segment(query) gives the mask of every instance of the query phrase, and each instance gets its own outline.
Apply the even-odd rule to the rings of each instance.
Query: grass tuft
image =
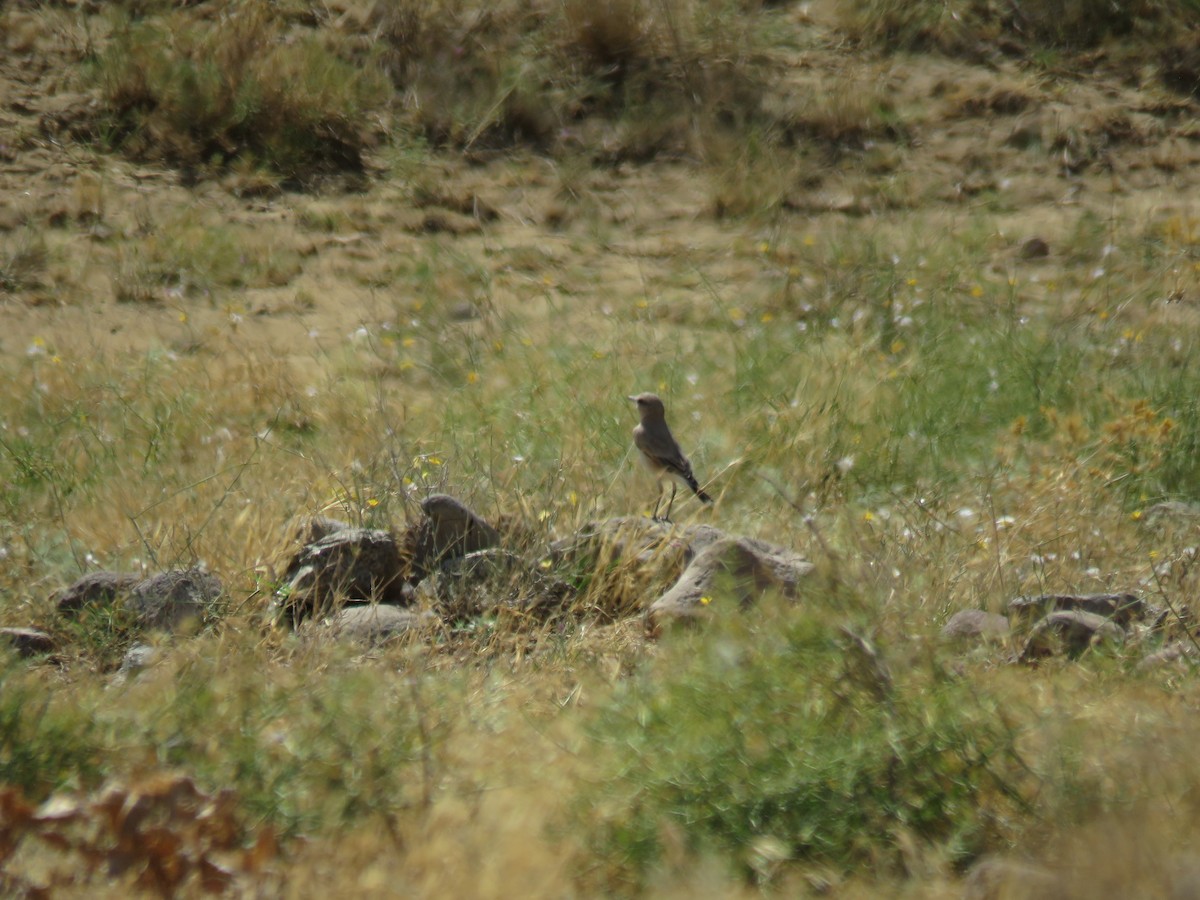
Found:
[[[228,4],[225,14],[213,20],[204,10],[184,9],[119,24],[92,74],[100,89],[105,119],[102,129],[110,143],[136,158],[189,167],[257,165],[298,180],[328,172],[362,170],[369,139],[361,120],[385,99],[382,82],[369,68],[357,69],[344,62],[309,34],[289,34],[268,3]]]

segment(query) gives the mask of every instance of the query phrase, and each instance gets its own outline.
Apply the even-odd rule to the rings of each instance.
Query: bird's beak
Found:
[[[631,401],[636,403],[637,399],[636,396],[630,395],[631,396],[627,396],[627,399]]]

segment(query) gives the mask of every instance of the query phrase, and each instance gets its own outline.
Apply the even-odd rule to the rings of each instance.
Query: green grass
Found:
[[[906,840],[938,846],[947,859],[960,863],[1005,844],[995,824],[1027,815],[1031,775],[1017,751],[1017,738],[995,698],[948,674],[934,661],[906,660],[900,677],[893,681],[887,647],[871,653],[860,649],[825,608],[779,615],[763,610],[753,621],[735,620],[708,631],[668,642],[661,660],[617,691],[592,723],[592,737],[617,767],[587,806],[597,809],[600,853],[611,865],[610,877],[625,890],[639,887],[665,854],[663,845],[674,829],[692,853],[719,852],[748,877],[764,874],[759,856],[768,847],[777,859],[816,862],[849,871],[867,864],[883,872],[900,866]]]
[[[26,664],[5,653],[0,663],[0,687],[3,691],[0,707],[0,782],[17,789],[30,799],[40,801],[59,789],[86,789],[95,785],[102,770],[103,739],[101,730],[90,716],[87,707],[67,702],[65,696],[50,687],[46,673],[27,670]]]
[[[384,81],[369,68],[356,69],[323,46],[314,36],[299,35],[285,41],[286,22],[261,3],[229,4],[229,15],[215,23],[180,9],[117,23],[108,46],[98,57],[91,73],[104,101],[104,120],[98,124],[108,143],[138,158],[163,160],[192,169],[238,162],[244,167],[262,166],[287,178],[300,181],[323,173],[361,169],[368,137],[359,121],[384,102]]]

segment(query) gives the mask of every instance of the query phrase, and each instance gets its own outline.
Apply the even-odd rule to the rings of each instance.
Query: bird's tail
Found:
[[[688,484],[701,502],[708,504],[714,503],[712,499],[700,486],[692,473],[688,470],[686,477]]]

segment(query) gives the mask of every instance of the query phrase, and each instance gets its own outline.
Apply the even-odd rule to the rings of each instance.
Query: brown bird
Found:
[[[658,484],[659,490],[652,518],[659,521],[658,512],[663,493],[663,480],[671,482],[671,496],[662,521],[670,521],[670,513],[676,493],[676,482],[682,483],[693,491],[703,503],[713,503],[712,498],[701,489],[693,473],[691,465],[673,436],[666,422],[664,404],[656,394],[642,393],[627,398],[636,404],[640,417],[640,424],[633,429],[634,443],[644,463],[654,476]]]

